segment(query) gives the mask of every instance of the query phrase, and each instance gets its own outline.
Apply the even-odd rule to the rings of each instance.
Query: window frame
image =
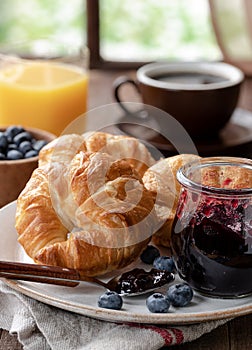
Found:
[[[116,61],[106,60],[101,56],[100,49],[100,7],[99,0],[86,0],[87,25],[87,45],[90,51],[90,68],[93,69],[136,69],[144,64],[150,61]]]

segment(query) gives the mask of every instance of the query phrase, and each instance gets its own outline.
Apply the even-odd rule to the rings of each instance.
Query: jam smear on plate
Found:
[[[136,268],[132,270],[124,273],[123,273],[118,282],[117,289],[116,291],[120,294],[139,293],[160,287],[174,280],[174,276],[172,273],[162,270],[154,269],[154,268],[149,271],[145,271],[144,269]]]

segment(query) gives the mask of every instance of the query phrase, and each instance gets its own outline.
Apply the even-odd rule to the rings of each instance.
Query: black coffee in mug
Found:
[[[168,73],[160,75],[150,76],[151,79],[154,79],[161,82],[171,83],[184,84],[192,84],[190,85],[199,84],[210,84],[223,82],[228,81],[228,78],[211,74],[192,72],[176,72],[172,73]]]

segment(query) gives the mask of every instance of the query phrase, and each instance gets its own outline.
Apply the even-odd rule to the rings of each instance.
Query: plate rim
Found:
[[[133,314],[124,310],[115,310],[105,309],[77,303],[73,304],[68,301],[54,298],[43,293],[39,293],[24,286],[18,281],[14,281],[7,279],[2,279],[9,287],[23,294],[36,300],[61,309],[77,313],[77,314],[105,321],[114,322],[129,322],[133,323],[156,324],[179,325],[188,325],[203,322],[236,318],[236,317],[248,315],[252,313],[252,304],[244,306],[237,306],[231,309],[227,309],[224,310],[193,313],[174,313],[170,312],[162,314],[149,313],[149,315],[143,314]]]
[[[29,284],[38,286],[40,283],[30,282],[15,281],[5,278],[0,278],[4,283],[14,290],[43,303],[68,311],[74,312],[81,315],[105,321],[120,323],[123,322],[150,324],[183,325],[209,321],[229,319],[250,314],[252,313],[252,296],[237,299],[242,300],[249,301],[249,303],[229,308],[225,307],[218,310],[210,310],[194,312],[169,312],[164,314],[150,313],[133,313],[125,310],[123,306],[122,310],[113,310],[96,307],[91,305],[83,304],[69,300],[63,300],[55,296],[48,295],[43,292],[39,292],[29,287]],[[13,201],[0,209],[0,216],[4,215],[6,212],[15,210],[16,205],[16,201]],[[213,301],[216,298],[209,298],[198,293],[199,296]],[[16,247],[20,247],[18,241]],[[8,217],[7,221],[13,219]]]

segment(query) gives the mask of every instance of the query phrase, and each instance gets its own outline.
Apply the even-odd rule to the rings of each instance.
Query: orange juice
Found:
[[[86,73],[81,69],[73,65],[56,62],[42,61],[30,61],[20,60],[4,67],[0,68],[0,125],[8,125],[15,124],[39,128],[47,130],[58,135],[64,130],[67,125],[77,117],[86,112],[87,106],[87,88],[88,78]]]

